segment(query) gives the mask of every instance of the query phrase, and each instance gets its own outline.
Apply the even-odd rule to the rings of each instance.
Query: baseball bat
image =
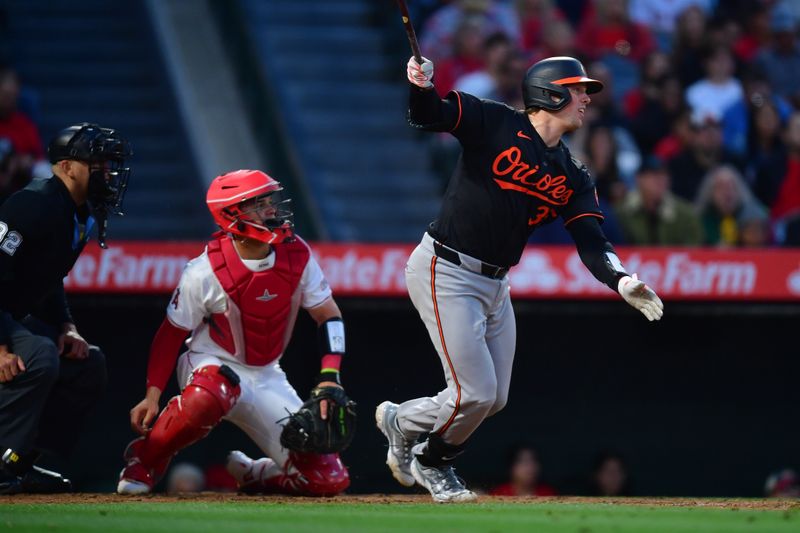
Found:
[[[406,32],[413,55],[418,64],[422,65],[422,58],[419,46],[413,25],[409,13],[407,5],[405,0],[395,0],[400,10],[404,27]]]

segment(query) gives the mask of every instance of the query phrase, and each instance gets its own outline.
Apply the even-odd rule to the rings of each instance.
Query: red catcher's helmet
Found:
[[[279,182],[263,172],[256,170],[237,170],[217,177],[212,182],[209,188],[206,201],[213,218],[223,231],[236,235],[257,240],[271,244],[289,242],[294,239],[293,214],[289,208],[290,199],[284,199],[282,195],[283,189]]]

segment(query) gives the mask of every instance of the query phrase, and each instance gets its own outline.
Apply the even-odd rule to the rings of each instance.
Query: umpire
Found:
[[[53,177],[34,181],[8,198],[0,207],[0,494],[61,492],[71,490],[71,483],[59,474],[36,467],[34,463],[43,451],[66,456],[75,443],[78,433],[76,427],[99,398],[106,385],[105,357],[98,347],[88,345],[77,330],[66,302],[63,281],[85,246],[93,228],[97,226],[100,245],[105,247],[105,233],[108,213],[119,214],[130,170],[124,166],[125,159],[132,154],[129,143],[112,130],[83,122],[62,130],[47,146]]]

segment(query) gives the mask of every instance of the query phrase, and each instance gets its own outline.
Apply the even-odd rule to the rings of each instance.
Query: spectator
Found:
[[[530,65],[527,57],[519,50],[511,50],[506,56],[499,70],[497,80],[497,91],[498,101],[502,102],[516,109],[521,109],[525,108],[519,80],[524,78],[526,72]]]
[[[721,122],[724,115],[729,109],[741,101],[744,93],[741,83],[734,76],[734,62],[730,51],[722,46],[717,46],[712,48],[706,56],[705,61],[706,77],[689,86],[686,91],[686,99],[694,114],[701,119],[709,117]]]
[[[485,46],[482,31],[482,18],[474,16],[470,16],[463,19],[454,34],[452,55],[437,64],[436,81],[436,86],[441,96],[445,95],[455,86],[456,80],[465,75],[482,69],[485,64]]]
[[[770,29],[770,12],[767,6],[763,4],[757,4],[741,19],[743,30],[733,45],[732,49],[738,60],[744,63],[750,63],[754,61],[759,51],[763,48],[768,45],[771,36]]]
[[[764,70],[772,88],[776,93],[789,99],[796,108],[800,107],[800,47],[796,40],[797,23],[794,16],[785,3],[779,3],[773,10],[770,25],[773,35],[772,44],[761,52],[757,58],[757,64]]]
[[[202,470],[193,464],[184,462],[176,464],[171,468],[166,481],[166,493],[173,494],[199,492],[203,491],[205,487],[205,477]]]
[[[630,19],[628,12],[628,0],[594,0],[592,4],[594,13],[587,14],[583,19],[578,31],[578,46],[585,57],[593,59],[601,59],[609,55],[617,55],[631,60],[637,63],[656,48],[655,42],[652,35],[647,27]]]
[[[206,482],[206,490],[214,492],[237,492],[239,488],[236,478],[228,472],[225,464],[213,464],[206,467],[204,474]]]
[[[772,230],[769,217],[765,209],[746,209],[740,217],[740,234],[739,245],[742,247],[754,248],[767,246],[773,243],[773,239]]]
[[[505,4],[488,0],[453,0],[450,4],[443,6],[430,16],[422,27],[420,39],[420,45],[426,56],[436,63],[452,55],[454,35],[461,22],[467,17],[473,16],[482,21],[481,39],[497,31],[505,32],[513,42],[518,43],[520,39],[519,24],[516,14],[511,7]]]
[[[737,169],[729,165],[720,165],[709,172],[700,186],[696,202],[696,209],[700,216],[704,231],[706,244],[721,246],[737,246],[741,244],[742,229],[746,222],[765,215],[767,210],[755,199]]]
[[[766,481],[764,491],[766,497],[773,498],[796,498],[800,497],[800,479],[794,470],[790,469],[783,469],[769,475]]]
[[[698,188],[702,179],[712,169],[724,163],[732,164],[738,168],[742,166],[740,159],[723,147],[721,124],[712,117],[700,118],[693,114],[690,122],[691,126],[687,146],[669,162],[669,170],[672,177],[672,191],[677,195],[692,202],[696,198]]]
[[[18,164],[27,168],[26,172],[32,172],[35,164],[44,161],[44,151],[37,127],[30,118],[17,109],[20,87],[16,72],[9,67],[0,67],[0,137],[5,137],[12,142],[13,148],[19,159]]]
[[[20,156],[14,152],[12,143],[9,139],[0,137],[0,204],[15,192],[27,186],[32,177],[31,173],[31,169],[26,163],[26,158]]]
[[[648,27],[655,34],[661,50],[667,50],[671,47],[673,34],[675,30],[680,13],[692,6],[696,6],[707,13],[710,9],[712,2],[708,0],[673,0],[669,1],[659,0],[630,0],[630,15],[632,20]]]
[[[613,132],[608,126],[600,125],[591,125],[585,142],[584,153],[585,157],[584,161],[593,176],[598,196],[606,200],[613,205],[617,204],[623,199],[627,188],[625,182],[621,181],[617,157],[618,151]]]
[[[548,57],[565,56],[574,57],[578,56],[576,41],[574,32],[571,25],[567,22],[563,20],[556,20],[544,27],[542,35],[541,46],[534,50],[532,59],[529,63],[535,63]]]
[[[497,486],[489,491],[490,495],[501,496],[552,496],[558,493],[550,486],[540,482],[541,466],[536,450],[531,445],[518,445],[512,448],[508,456],[508,482]]]
[[[662,52],[658,51],[654,52],[645,57],[643,61],[639,85],[626,93],[623,99],[624,112],[629,119],[635,117],[639,112],[647,101],[659,101],[663,82],[669,75],[671,71],[669,56]]]
[[[561,22],[569,25],[563,12],[553,4],[553,0],[514,0],[514,6],[519,20],[521,32],[521,46],[524,51],[531,52],[539,48],[542,44],[547,29],[552,25]],[[550,57],[558,55],[570,55],[568,54],[552,54],[544,57]]]
[[[787,150],[783,140],[780,117],[776,108],[771,102],[767,101],[753,110],[752,124],[749,130],[747,154],[748,154],[748,165],[746,169],[746,179],[758,199],[766,206],[771,206],[776,200],[782,183],[787,173]]]
[[[770,187],[771,190],[777,191],[772,201],[768,204],[771,216],[775,220],[800,211],[800,110],[791,116],[787,124],[783,137],[787,149],[786,170],[785,174],[776,187]],[[756,186],[756,191],[762,191],[765,186],[760,183]],[[769,183],[765,178],[764,182]]]
[[[590,481],[590,487],[589,491],[590,495],[608,497],[631,496],[631,491],[628,470],[622,457],[618,454],[611,452],[601,452],[596,458]]]
[[[513,46],[509,38],[502,32],[498,32],[489,36],[483,44],[482,56],[485,60],[484,67],[457,79],[455,83],[455,89],[471,94],[479,98],[503,101],[503,95],[500,94],[501,72],[507,66]],[[517,91],[519,92],[519,81],[521,76],[516,79]]]
[[[789,216],[788,216],[781,221],[782,231],[783,235],[779,243],[783,246],[790,247],[800,247],[800,212]]]
[[[617,215],[623,230],[624,239],[627,243],[637,245],[659,245],[690,246],[701,245],[703,236],[701,224],[690,203],[677,197],[670,192],[670,177],[664,163],[654,155],[646,159],[637,173],[636,182],[636,189],[629,192],[617,210]]]
[[[705,75],[702,61],[703,51],[706,47],[707,41],[706,35],[707,23],[705,14],[698,6],[692,6],[683,11],[679,16],[677,20],[676,36],[672,52],[672,64],[683,87],[687,87],[700,79]]]
[[[641,108],[633,119],[631,125],[631,131],[642,153],[652,153],[656,151],[659,144],[665,141],[671,142],[670,148],[665,151],[665,146],[657,154],[664,159],[669,159],[683,147],[684,136],[683,131],[688,129],[687,124],[677,122],[686,114],[684,122],[688,121],[689,115],[684,101],[683,90],[677,77],[667,76],[659,81],[657,90],[644,96]],[[667,139],[672,137],[671,141]]]
[[[723,117],[723,142],[726,148],[740,156],[749,155],[754,134],[752,127],[753,120],[757,110],[765,105],[773,105],[779,116],[780,122],[786,122],[793,109],[786,100],[773,92],[764,73],[757,67],[751,66],[743,73],[742,82],[745,93],[744,98],[728,110]]]

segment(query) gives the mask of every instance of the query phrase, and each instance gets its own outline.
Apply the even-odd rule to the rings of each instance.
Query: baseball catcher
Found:
[[[267,456],[253,460],[238,450],[229,453],[226,468],[238,480],[240,491],[325,496],[338,494],[349,486],[349,475],[338,454],[351,442],[355,425],[355,404],[350,401],[340,383],[339,372],[345,349],[344,323],[329,286],[308,245],[295,234],[287,199],[282,199],[282,186],[267,174],[253,170],[240,170],[217,177],[208,189],[207,204],[221,231],[215,234],[202,254],[188,263],[167,308],[167,315],[154,339],[149,357],[146,397],[131,410],[131,425],[141,436],[129,444],[124,454],[126,465],[120,475],[117,491],[121,494],[143,494],[153,490],[175,453],[206,436],[224,418],[245,431]],[[303,404],[278,363],[287,345],[300,307],[305,308],[317,324],[322,365],[311,398]],[[176,364],[181,394],[171,399],[158,417],[160,396]],[[189,334],[188,350],[178,358],[179,348]]]

